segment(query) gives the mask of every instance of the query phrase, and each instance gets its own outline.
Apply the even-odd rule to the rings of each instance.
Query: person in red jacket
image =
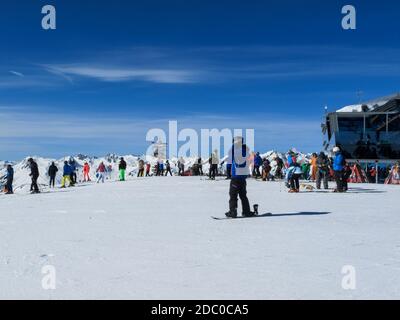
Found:
[[[89,181],[91,181],[90,176],[89,178],[90,167],[88,163],[86,161],[83,167],[84,182]]]
[[[101,180],[103,184],[105,179],[106,168],[103,162],[101,162],[98,167],[96,171],[97,172],[96,177],[97,175],[97,182],[98,184]]]
[[[146,177],[150,176],[150,172],[151,166],[149,162],[147,162],[146,165]]]

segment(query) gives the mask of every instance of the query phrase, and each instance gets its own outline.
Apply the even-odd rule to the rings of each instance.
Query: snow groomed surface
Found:
[[[228,203],[228,181],[205,181],[197,177],[153,177],[120,182],[109,181],[104,184],[82,184],[75,187],[33,195],[22,193],[0,197],[0,298],[57,299],[127,299],[332,299],[369,298],[376,299],[400,297],[400,241],[398,229],[400,218],[396,204],[400,193],[399,186],[350,184],[350,193],[307,192],[290,195],[282,183],[248,181],[249,201],[259,204],[259,218],[214,221],[210,216],[224,216]],[[43,290],[42,285],[42,267],[49,265],[54,266],[57,278],[55,290]],[[356,290],[344,290],[342,268],[347,265],[353,266],[356,272]]]

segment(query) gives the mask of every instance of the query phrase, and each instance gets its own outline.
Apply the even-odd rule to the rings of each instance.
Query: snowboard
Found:
[[[265,213],[265,214],[250,216],[239,216],[235,218],[227,217],[218,217],[212,216],[210,217],[214,220],[227,220],[244,219],[250,219],[260,217],[272,216],[272,213]]]

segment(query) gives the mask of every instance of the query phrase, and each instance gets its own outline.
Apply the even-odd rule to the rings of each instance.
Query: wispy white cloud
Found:
[[[85,65],[47,65],[46,69],[51,72],[66,76],[75,76],[92,78],[103,81],[110,82],[142,81],[157,83],[175,84],[192,83],[199,81],[200,72],[193,70],[165,69],[131,68],[133,67],[109,67]]]
[[[24,74],[23,73],[11,70],[8,72],[16,76],[20,77],[24,77]]]

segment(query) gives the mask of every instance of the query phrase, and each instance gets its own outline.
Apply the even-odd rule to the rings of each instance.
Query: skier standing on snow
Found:
[[[125,181],[125,174],[127,166],[127,164],[123,157],[121,157],[120,160],[119,167],[118,165],[119,173],[119,180],[121,181]]]
[[[147,162],[146,165],[146,177],[149,177],[150,176],[150,172],[151,166],[149,162]]]
[[[202,159],[200,156],[197,161],[199,173],[199,175],[203,176],[204,172],[203,174],[203,166]]]
[[[14,175],[14,170],[10,164],[7,165],[6,176],[6,184],[5,186],[6,190],[6,194],[13,194],[13,185],[12,187]]]
[[[333,165],[334,175],[337,187],[334,192],[344,192],[344,170],[345,160],[343,155],[339,147],[334,147],[333,150],[334,156]]]
[[[61,183],[61,188],[65,188],[66,182],[68,182],[69,183],[69,187],[73,186],[72,179],[71,181],[72,168],[67,161],[64,161],[63,171],[63,175]]]
[[[29,158],[28,160],[29,166],[31,171],[29,175],[30,176],[32,181],[30,191],[31,189],[31,193],[40,193],[37,183],[37,181],[39,177],[39,171],[37,163],[32,159],[34,158]]]
[[[345,166],[344,164],[343,181],[342,179],[343,186],[343,190],[344,192],[348,191],[348,180],[350,177],[352,173],[352,170],[349,164],[344,159]]]
[[[49,185],[50,189],[52,186],[54,189],[55,185],[55,181],[56,175],[58,171],[58,169],[54,162],[52,162],[48,170],[48,174],[50,178]]]
[[[313,153],[310,162],[310,180],[315,181],[316,181],[317,171],[318,173],[318,167],[317,163],[318,155],[315,153]]]
[[[254,164],[253,171],[252,173],[255,178],[259,178],[261,176],[260,169],[259,169],[263,162],[262,158],[261,157],[259,152],[257,152],[254,157]]]
[[[265,181],[267,180],[270,181],[270,179],[274,180],[273,176],[270,175],[271,169],[270,161],[266,158],[264,158],[262,164],[262,180]]]
[[[99,183],[101,180],[103,184],[105,179],[106,168],[103,162],[101,162],[98,167],[96,171],[97,175],[97,181],[95,182]]]
[[[289,193],[298,193],[300,190],[300,182],[299,180],[302,175],[303,174],[300,166],[297,162],[297,160],[296,156],[294,152],[290,152],[288,156],[288,168],[286,174],[286,183],[289,188]]]
[[[329,160],[327,156],[326,156],[324,152],[320,152],[317,159],[316,163],[317,167],[316,180],[316,188],[319,189],[321,188],[321,181],[323,181],[323,185],[325,190],[329,189],[328,188],[329,167]]]
[[[167,174],[169,173],[172,177],[172,173],[170,164],[169,160],[166,160],[166,168],[165,172],[166,170],[165,176],[169,175]]]
[[[159,172],[158,170],[159,174],[157,175],[161,176],[164,176],[164,163],[162,159],[160,159],[158,163],[159,169],[158,167]]]
[[[213,150],[215,151],[210,155],[209,162],[210,167],[209,172],[209,179],[214,180],[215,180],[215,178],[218,173],[218,167],[219,161],[218,152],[217,150]]]
[[[76,168],[76,161],[71,157],[68,163],[71,169],[70,178],[71,186],[73,186],[75,185],[77,181]]]
[[[242,137],[235,137],[233,140],[233,144],[230,150],[229,150],[227,163],[232,164],[232,177],[230,183],[229,196],[230,194],[229,207],[229,211],[225,215],[231,218],[237,218],[238,195],[240,199],[242,204],[242,215],[246,217],[252,216],[256,213],[250,211],[250,205],[249,201],[247,197],[247,185],[246,180],[249,174],[249,170],[250,162],[249,160],[250,152],[249,148],[244,144]]]
[[[138,172],[137,177],[143,177],[144,175],[144,162],[141,158],[138,163]]]
[[[85,161],[83,168],[83,172],[84,180],[83,180],[84,182],[91,181],[90,176],[89,178],[90,167],[88,163],[86,162]]]
[[[183,157],[180,157],[178,162],[178,166],[179,172],[177,173],[181,176],[185,175],[184,174],[185,161],[184,161]]]

